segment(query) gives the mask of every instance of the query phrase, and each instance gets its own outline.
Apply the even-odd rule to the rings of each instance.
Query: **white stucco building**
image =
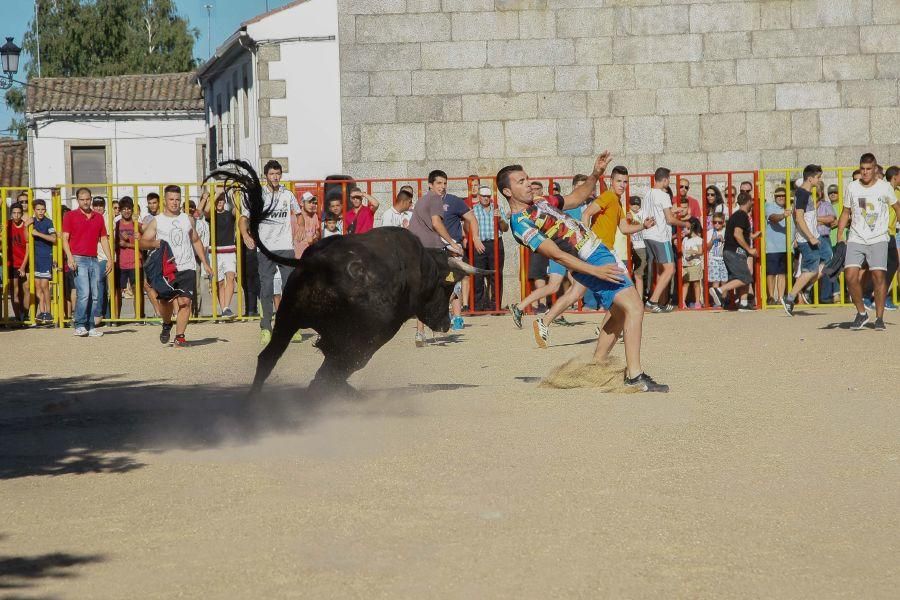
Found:
[[[286,179],[322,178],[341,171],[342,165],[340,60],[339,54],[337,0],[298,0],[247,21],[217,49],[214,55],[197,71],[204,93],[209,133],[208,145],[210,166],[221,160],[241,158],[258,167],[273,157],[282,163]]]
[[[26,109],[29,177],[30,186],[38,188],[68,187],[63,194],[64,199],[71,195],[72,186],[90,183],[95,194],[106,195],[111,192],[95,184],[186,183],[200,181],[204,174],[206,136],[202,92],[197,83],[195,73],[136,75],[95,78],[39,78],[31,81]],[[127,187],[121,186],[111,191],[112,196],[134,195]]]

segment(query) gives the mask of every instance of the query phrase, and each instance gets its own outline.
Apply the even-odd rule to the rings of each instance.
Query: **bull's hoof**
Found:
[[[309,384],[308,391],[321,397],[340,397],[356,399],[361,397],[361,393],[357,390],[346,381],[322,379],[316,378]]]

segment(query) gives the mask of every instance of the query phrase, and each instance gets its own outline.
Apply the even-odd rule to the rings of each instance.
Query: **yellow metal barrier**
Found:
[[[802,168],[792,168],[790,169],[765,169],[759,171],[758,187],[763,204],[774,200],[772,193],[776,187],[784,187],[786,194],[786,209],[793,213],[793,183],[802,177]],[[813,189],[813,197],[817,203],[821,200],[827,201],[827,188],[831,185],[838,185],[838,199],[835,213],[839,219],[842,211],[846,185],[852,180],[853,167],[824,167],[823,172],[823,187],[826,191],[825,198],[819,198],[819,190]],[[786,255],[787,261],[786,288],[789,292],[795,277],[793,245],[794,224],[792,216],[786,220]],[[766,275],[765,249],[766,245],[766,219],[764,207],[760,212],[759,225],[764,234],[762,240],[761,280],[763,293],[768,298]],[[845,284],[844,275],[841,271],[837,278],[838,302],[826,303],[832,306],[851,306]],[[821,283],[817,283],[814,287],[813,306],[817,307],[823,304],[819,295]],[[893,289],[892,293],[895,303],[897,300],[897,293],[896,277],[887,285]],[[832,229],[836,228],[836,223]]]

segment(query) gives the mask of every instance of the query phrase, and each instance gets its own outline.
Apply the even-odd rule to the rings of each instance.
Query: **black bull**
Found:
[[[448,305],[455,283],[469,273],[484,273],[448,255],[443,249],[425,249],[416,237],[404,229],[395,227],[377,228],[365,234],[329,237],[309,246],[299,260],[283,258],[273,254],[259,241],[258,228],[267,215],[257,174],[246,162],[229,161],[221,165],[232,164],[239,168],[235,171],[215,171],[210,177],[225,180],[229,189],[241,191],[243,202],[249,213],[249,228],[259,250],[273,261],[295,267],[284,286],[271,340],[259,356],[252,391],[259,391],[296,332],[301,329],[312,329],[319,333],[318,347],[324,355],[324,360],[313,381],[312,386],[341,387],[352,373],[364,367],[379,348],[389,341],[410,318],[416,317],[434,331],[445,332],[450,328]]]

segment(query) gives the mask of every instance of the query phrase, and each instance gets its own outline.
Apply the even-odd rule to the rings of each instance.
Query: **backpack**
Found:
[[[161,240],[160,247],[149,252],[144,263],[144,272],[145,280],[157,293],[159,298],[163,300],[169,300],[175,297],[180,291],[175,287],[177,270],[175,258],[172,250],[168,243]]]

